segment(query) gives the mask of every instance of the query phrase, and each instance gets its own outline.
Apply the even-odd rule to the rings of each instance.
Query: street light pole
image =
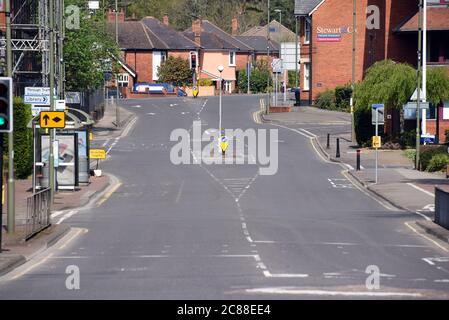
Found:
[[[224,67],[222,66],[220,66],[217,68],[220,74],[220,78],[219,99],[219,139],[221,139],[222,133],[222,84],[223,80],[222,73],[224,71]]]
[[[8,134],[8,176],[7,193],[8,197],[7,206],[7,229],[9,234],[15,233],[15,188],[14,165],[14,133],[12,132]],[[13,62],[11,40],[12,42],[11,29],[11,12],[10,0],[5,0],[6,30],[6,61],[7,77],[12,77],[13,75],[12,68],[13,70]]]
[[[120,114],[118,102],[119,100],[119,78],[118,80],[119,74],[117,74],[116,77],[116,126],[119,127],[120,127]],[[119,44],[118,23],[118,0],[115,0],[115,30],[116,42],[118,46]]]
[[[270,62],[270,16],[270,0],[268,0],[268,8],[267,31],[267,63],[269,66]],[[266,109],[265,113],[267,114],[269,113],[270,103],[270,93],[269,89],[270,83],[270,79],[271,75],[269,71],[268,73],[267,86],[267,102]]]

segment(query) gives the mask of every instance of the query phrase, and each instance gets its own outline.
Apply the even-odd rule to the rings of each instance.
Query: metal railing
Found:
[[[435,223],[449,230],[449,193],[444,191],[439,188],[435,188]]]
[[[31,238],[36,234],[50,226],[51,222],[50,219],[51,209],[50,211],[51,201],[51,196],[50,189],[48,188],[30,196],[27,200],[27,209],[26,228],[25,241]]]

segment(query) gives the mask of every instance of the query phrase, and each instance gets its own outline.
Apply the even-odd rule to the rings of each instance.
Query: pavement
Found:
[[[218,99],[214,97],[206,99],[175,98],[123,101],[123,106],[136,114],[137,119],[129,134],[113,141],[109,150],[109,158],[101,168],[116,175],[121,184],[106,193],[94,206],[65,217],[64,223],[71,226],[71,231],[54,245],[20,267],[0,278],[0,299],[223,299],[449,299],[449,248],[446,243],[430,238],[413,224],[420,217],[411,212],[397,209],[353,183],[342,166],[317,153],[310,134],[300,130],[303,124],[278,125],[254,122],[254,113],[258,111],[258,96],[223,97],[223,126],[227,128],[254,129],[261,135],[270,135],[274,152],[269,158],[278,170],[272,175],[262,175],[260,169],[267,166],[263,139],[257,141],[257,152],[248,147],[232,156],[228,153],[225,160],[246,159],[243,164],[208,164],[194,160],[217,160],[222,158],[208,152],[202,154],[191,145],[199,140],[192,123],[201,120],[203,132],[213,132],[218,125]],[[177,164],[174,160],[182,135],[188,133],[193,141],[183,154],[191,164]],[[71,275],[66,270],[77,270],[78,288],[66,285]],[[366,286],[372,275],[379,279],[379,287]],[[257,159],[255,165],[247,159]]]
[[[15,182],[16,218],[16,230],[14,234],[10,234],[5,231],[3,232],[2,247],[3,252],[0,256],[0,275],[7,273],[33,258],[37,253],[47,249],[70,231],[70,227],[66,224],[62,224],[65,216],[70,214],[87,206],[94,200],[116,185],[118,183],[116,178],[109,174],[105,174],[100,177],[91,177],[88,185],[81,186],[72,191],[60,191],[55,194],[55,198],[52,210],[52,225],[28,241],[25,241],[26,231],[27,209],[27,200],[32,194],[32,183],[31,179],[25,180],[19,180]],[[135,115],[126,109],[120,108],[120,128],[116,124],[116,113],[115,106],[111,106],[106,109],[104,117],[94,125],[93,131],[94,139],[91,143],[92,148],[108,147],[108,144],[113,142],[123,136],[126,130],[129,130],[129,125]],[[5,192],[5,199],[3,219],[3,224],[6,225],[7,192]],[[91,161],[91,168],[96,167],[96,161]]]

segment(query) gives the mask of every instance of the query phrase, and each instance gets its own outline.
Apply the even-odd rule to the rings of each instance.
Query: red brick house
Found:
[[[191,53],[196,53],[199,48],[194,42],[190,40],[182,34],[169,27],[169,21],[166,15],[163,23],[152,17],[148,17],[144,18],[140,21],[126,21],[123,13],[119,14],[118,33],[119,46],[122,53],[121,58],[119,62],[122,67],[122,73],[119,85],[129,89],[124,91],[129,91],[136,82],[156,82],[158,79],[157,69],[165,59],[170,56],[181,57],[187,60],[190,58]],[[108,30],[110,34],[115,36],[115,14],[110,10],[108,22]]]
[[[319,93],[351,82],[352,76],[352,60],[353,0],[295,0],[295,14],[299,20],[300,30],[300,74],[301,100],[311,104]],[[356,81],[362,80],[365,71],[377,61],[388,59],[417,66],[418,8],[419,0],[357,0]],[[449,66],[448,38],[449,34],[449,6],[441,4],[449,2],[445,0],[433,0],[427,2],[442,3],[437,7],[428,7],[428,66],[436,65]],[[443,127],[449,127],[445,117],[449,118],[449,104],[445,103],[437,108],[444,117],[440,122],[429,120],[427,129],[431,133],[435,133],[437,125],[441,123],[440,136],[444,135]],[[367,9],[370,5],[378,6],[380,13],[380,29],[368,29],[365,24],[368,16]]]

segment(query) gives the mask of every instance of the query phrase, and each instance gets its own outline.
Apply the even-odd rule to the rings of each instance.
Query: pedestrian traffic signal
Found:
[[[12,79],[8,77],[0,77],[0,133],[9,133],[13,131],[13,104],[12,83]]]

